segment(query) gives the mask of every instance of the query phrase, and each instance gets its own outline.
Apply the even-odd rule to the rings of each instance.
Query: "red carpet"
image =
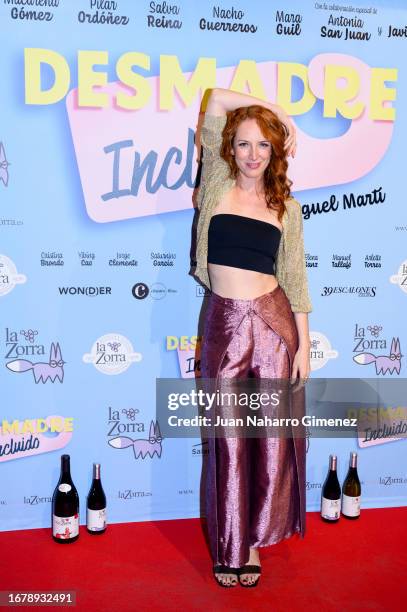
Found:
[[[0,590],[76,590],[77,596],[76,610],[120,612],[142,610],[226,610],[321,611],[406,610],[407,595],[407,508],[385,509],[363,510],[360,520],[350,522],[342,518],[337,525],[322,522],[318,513],[307,513],[307,533],[303,542],[296,536],[261,551],[263,574],[257,588],[245,589],[239,586],[229,589],[218,587],[211,575],[211,565],[200,519],[110,525],[104,536],[92,537],[82,526],[79,541],[65,546],[54,543],[48,529],[0,532],[1,565],[0,576]],[[62,609],[53,606],[46,609]]]

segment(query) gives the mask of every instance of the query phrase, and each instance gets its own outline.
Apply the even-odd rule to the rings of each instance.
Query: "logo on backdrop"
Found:
[[[154,283],[149,287],[146,283],[140,282],[135,284],[132,288],[132,294],[135,298],[140,300],[145,298],[149,295],[155,300],[161,300],[169,294],[174,294],[178,291],[172,288],[167,288],[163,283],[159,282]]]
[[[356,295],[359,297],[376,297],[377,286],[357,286],[351,285],[347,286],[341,285],[343,286],[323,286],[320,296],[330,296],[336,294],[345,294]]]
[[[8,182],[9,178],[8,168],[10,164],[7,159],[5,149],[3,144],[0,140],[0,180],[6,188],[8,186]]]
[[[137,422],[135,419],[140,410],[136,409],[124,409],[120,412],[109,407],[108,429],[108,444],[112,447],[119,450],[132,448],[135,459],[145,459],[148,455],[151,459],[155,454],[160,459],[162,452],[162,442],[163,438],[160,431],[158,421],[151,421],[150,425],[148,438],[145,437],[145,427],[143,422]],[[144,433],[144,436],[138,437],[138,433]]]
[[[29,505],[36,505],[44,503],[48,504],[52,502],[52,497],[41,497],[37,495],[33,494],[28,497],[24,496],[23,499],[23,503]]]
[[[148,296],[149,292],[149,288],[148,287],[145,283],[140,282],[135,284],[132,288],[132,295],[137,299],[144,299]]]
[[[96,369],[104,374],[113,375],[120,374],[128,369],[133,362],[139,362],[142,358],[142,354],[134,351],[132,344],[124,335],[110,333],[98,338],[93,344],[90,353],[83,354],[83,361],[86,363],[92,363]]]
[[[0,255],[0,297],[7,294],[12,291],[17,284],[24,284],[28,278],[23,274],[18,274],[16,266],[10,258],[4,255]]]
[[[179,337],[175,336],[166,336],[166,347],[167,351],[177,351],[178,361],[182,378],[194,378],[200,376],[200,357],[202,337],[194,335],[195,336],[183,336]]]
[[[306,481],[306,490],[308,491],[322,488],[322,483],[320,482],[314,482]]]
[[[195,293],[196,297],[198,297],[203,298],[210,295],[211,293],[211,291],[207,288],[203,286],[198,283],[195,283]]]
[[[402,484],[403,485],[407,484],[407,478],[405,477],[394,477],[389,475],[387,476],[379,476],[379,479],[378,484],[379,484],[383,486],[389,486]]]
[[[152,492],[143,490],[142,491],[138,491],[130,489],[125,489],[127,490],[118,491],[118,498],[121,499],[126,500],[130,500],[138,498],[144,498],[142,497],[152,496]]]
[[[310,332],[311,347],[310,348],[310,362],[312,371],[320,369],[326,365],[330,359],[338,358],[338,351],[332,348],[330,341],[325,335],[319,332]]]
[[[52,342],[50,347],[48,360],[24,359],[20,357],[33,357],[46,354],[45,345],[37,343],[36,338],[38,331],[32,329],[16,331],[6,328],[5,333],[5,344],[6,348],[5,359],[12,359],[6,363],[6,367],[11,371],[15,373],[32,372],[36,384],[40,382],[45,383],[49,380],[54,383],[58,379],[62,384],[64,376],[64,364],[66,363],[63,359],[60,344]]]
[[[109,286],[59,286],[58,291],[60,295],[90,296],[91,297],[105,295],[112,295],[112,288]]]
[[[393,284],[397,284],[401,290],[405,293],[407,293],[407,260],[405,260],[399,265],[398,273],[390,277],[390,282]]]
[[[44,453],[63,448],[70,442],[73,430],[73,417],[64,417],[57,415],[52,415],[45,418],[29,419],[22,421],[15,420],[11,422],[3,418],[0,429],[0,462]],[[51,437],[48,433],[59,434]]]
[[[356,323],[354,335],[354,343],[353,353],[358,353],[353,356],[353,361],[359,365],[365,365],[374,364],[376,375],[380,374],[384,375],[388,373],[392,375],[395,371],[399,376],[401,367],[401,359],[403,355],[401,353],[399,337],[392,337],[390,348],[389,349],[387,339],[379,337],[382,331],[382,326],[378,325],[369,325],[366,329]]]

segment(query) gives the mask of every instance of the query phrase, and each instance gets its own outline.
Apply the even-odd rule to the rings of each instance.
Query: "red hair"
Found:
[[[231,153],[234,138],[239,124],[246,119],[255,119],[265,138],[271,143],[272,151],[270,162],[265,170],[263,179],[264,183],[266,203],[268,208],[278,211],[278,219],[280,223],[285,210],[285,200],[291,196],[290,188],[293,183],[286,175],[288,165],[286,153],[284,146],[286,135],[285,127],[274,112],[261,105],[253,105],[245,107],[240,107],[232,111],[227,112],[227,119],[222,134],[223,139],[220,151],[221,156],[229,165],[231,178],[236,179],[239,173],[234,157]]]

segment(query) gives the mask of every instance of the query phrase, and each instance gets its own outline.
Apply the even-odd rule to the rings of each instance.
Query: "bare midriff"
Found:
[[[253,299],[271,291],[278,286],[278,281],[274,275],[222,265],[208,263],[208,272],[210,279],[212,291],[222,297],[237,299]]]
[[[278,282],[275,276],[271,274],[211,263],[208,262],[208,272],[211,284],[211,290],[222,297],[234,299],[253,299],[271,291],[278,286]],[[275,213],[272,213],[268,210],[263,202],[248,202],[247,198],[240,202],[236,195],[236,191],[232,188],[214,210],[213,215],[220,213],[230,213],[255,218],[262,221],[272,223],[282,230],[281,225],[277,219]]]

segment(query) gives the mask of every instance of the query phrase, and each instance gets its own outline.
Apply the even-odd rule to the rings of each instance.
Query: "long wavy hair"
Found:
[[[227,112],[227,119],[222,134],[222,143],[220,151],[221,156],[229,165],[231,178],[236,179],[239,173],[239,169],[231,152],[235,135],[239,124],[246,119],[255,119],[264,136],[271,144],[272,149],[270,162],[264,172],[264,184],[266,204],[269,209],[277,210],[279,222],[281,222],[285,209],[285,200],[291,196],[290,188],[293,183],[286,175],[288,165],[286,152],[284,148],[286,133],[285,127],[274,112],[260,105],[252,105],[245,107],[240,107],[232,111]]]

